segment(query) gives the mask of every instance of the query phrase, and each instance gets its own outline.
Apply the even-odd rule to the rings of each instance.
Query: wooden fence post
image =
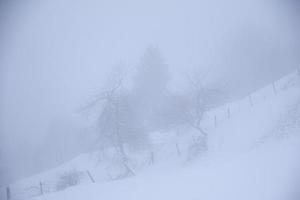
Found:
[[[272,82],[273,91],[276,96],[277,92],[276,87],[274,82]]]
[[[214,126],[217,127],[217,116],[214,116]]]
[[[154,164],[154,154],[155,153],[151,152],[150,163],[153,164]]]
[[[11,192],[9,187],[6,187],[6,194],[7,200],[11,200]]]
[[[251,106],[253,106],[253,102],[251,94],[249,96],[249,101]]]
[[[178,143],[176,143],[176,145],[177,155],[180,156],[181,154],[180,149]]]
[[[231,117],[230,107],[228,107],[227,111],[227,115],[228,119]]]
[[[95,183],[95,179],[92,177],[91,173],[87,170],[86,172],[92,183]]]
[[[135,174],[133,170],[126,164],[128,163],[123,162],[125,163],[123,163],[128,173],[132,176],[136,175]]]
[[[43,189],[43,185],[41,181],[39,182],[40,190],[40,194],[43,195],[44,193]]]

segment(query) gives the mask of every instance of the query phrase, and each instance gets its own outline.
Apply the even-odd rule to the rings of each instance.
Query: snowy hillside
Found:
[[[296,179],[293,175],[299,164],[298,160],[300,144],[300,76],[295,72],[274,83],[267,86],[243,99],[210,111],[205,118],[205,129],[209,134],[208,152],[196,159],[190,159],[190,152],[196,133],[189,129],[182,128],[175,132],[165,133],[163,137],[159,134],[153,133],[151,137],[151,151],[143,151],[130,155],[130,167],[136,175],[120,180],[120,175],[125,167],[117,161],[108,160],[99,152],[80,156],[60,167],[33,177],[17,182],[11,186],[12,197],[15,191],[15,199],[26,197],[28,198],[37,195],[36,199],[51,200],[104,199],[109,200],[128,199],[162,200],[202,199],[209,200],[224,199],[233,200],[237,199],[252,200],[285,199],[290,194]],[[73,170],[81,173],[80,185],[56,192],[57,183],[63,174]],[[43,195],[39,196],[41,187]],[[190,134],[181,134],[186,131]]]
[[[203,161],[194,163],[190,166],[170,169],[166,170],[157,168],[141,174],[135,177],[120,181],[75,187],[59,193],[53,193],[40,198],[45,200],[88,199],[94,200],[103,198],[108,200],[127,199],[135,200],[142,199],[152,200],[157,199],[172,199],[176,200],[187,199],[228,199],[232,200],[239,199],[249,200],[258,199],[264,200],[285,199],[287,192],[292,188],[293,178],[292,173],[295,169],[297,157],[299,150],[299,141],[286,141],[279,144],[273,144],[256,150],[246,154],[233,157],[223,157],[221,160],[216,157]]]

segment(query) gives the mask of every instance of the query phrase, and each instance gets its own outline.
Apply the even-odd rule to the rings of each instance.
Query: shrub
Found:
[[[74,186],[79,184],[83,176],[83,172],[82,172],[75,170],[70,170],[72,171],[67,171],[60,175],[59,179],[56,185],[56,188],[58,191],[66,189],[66,188]]]

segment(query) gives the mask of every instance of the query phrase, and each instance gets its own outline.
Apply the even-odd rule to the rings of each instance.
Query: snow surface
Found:
[[[68,200],[95,199],[116,200],[120,199],[133,200],[137,199],[152,200],[180,199],[231,200],[239,199],[248,200],[266,200],[287,199],[293,192],[299,169],[300,127],[300,76],[293,72],[275,83],[275,92],[272,85],[265,87],[251,95],[253,106],[248,97],[213,110],[207,114],[204,124],[206,129],[209,133],[209,151],[197,159],[191,161],[187,161],[188,149],[193,140],[194,132],[183,129],[177,132],[164,133],[164,137],[158,137],[159,133],[152,133],[152,152],[141,152],[132,156],[133,163],[131,167],[135,170],[136,175],[122,180],[110,180],[114,172],[120,170],[115,163],[108,162],[104,159],[98,160],[98,153],[82,155],[60,167],[33,177],[15,183],[11,187],[16,189],[36,185],[42,180],[50,188],[47,194],[33,198],[37,200]],[[96,180],[94,185],[86,176],[79,186],[69,188],[60,192],[54,192],[54,188],[60,174],[71,169],[83,171],[89,170]],[[155,161],[154,165],[148,165],[151,153],[155,154]],[[177,152],[176,144],[180,147],[180,157]],[[215,116],[217,117],[217,128],[214,124]],[[228,117],[228,109],[230,109],[230,117]]]
[[[294,181],[293,177],[297,163],[295,157],[299,151],[299,141],[286,141],[279,144],[271,144],[245,154],[232,157],[216,157],[196,162],[183,168],[175,167],[168,170],[154,169],[134,177],[122,180],[105,183],[75,187],[62,192],[50,194],[37,199],[49,200],[86,199],[94,200],[99,199],[114,200],[121,199],[136,200],[145,199],[149,200],[170,199],[176,200],[189,199],[207,199],[205,200],[221,199],[236,200],[234,199],[252,200],[285,199],[287,192],[293,186],[289,185]]]

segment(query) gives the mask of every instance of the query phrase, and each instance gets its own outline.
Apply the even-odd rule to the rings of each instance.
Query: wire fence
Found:
[[[79,182],[71,182],[75,180],[75,179],[70,176],[74,176],[74,174],[70,174],[69,179],[62,180],[64,181],[64,183],[61,179],[53,180],[41,181],[34,183],[33,183],[26,185],[25,184],[11,185],[5,187],[1,187],[0,190],[0,200],[23,200],[30,199],[34,197],[41,196],[50,193],[59,191],[64,189],[68,187],[69,186],[75,185]],[[80,174],[80,183],[85,183],[89,182],[91,183],[95,183],[95,180],[90,171],[79,171],[75,173]],[[65,186],[64,188],[60,186],[61,182],[66,185]]]
[[[300,75],[300,67],[296,72],[296,77],[295,73],[285,78],[281,79],[254,93],[250,94],[245,98],[233,104],[228,104],[220,108],[216,111],[212,111],[204,123],[205,129],[211,130],[217,127],[225,121],[230,119],[243,108],[255,107],[257,103],[273,97],[269,95],[277,95],[290,86],[296,83],[295,79],[299,79]],[[198,141],[193,136],[192,138],[180,141],[158,142],[154,144],[155,148],[144,155],[141,158],[132,156],[131,160],[131,164],[137,166],[143,166],[152,165],[156,162],[164,160],[166,155],[173,157],[175,156],[180,157],[186,157],[189,152],[190,147]],[[0,185],[0,200],[21,200],[28,199],[39,196],[58,191],[60,190],[58,187],[59,180],[52,180],[48,181],[42,180],[33,184],[25,186],[20,186],[12,185],[4,187]],[[90,171],[82,171],[81,183],[94,183],[98,182]],[[108,175],[112,179],[117,179]],[[126,165],[127,169],[131,167]]]

